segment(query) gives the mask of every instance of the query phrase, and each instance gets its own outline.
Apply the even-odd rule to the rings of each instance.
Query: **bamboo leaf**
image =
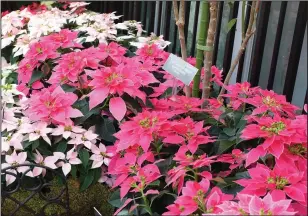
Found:
[[[232,19],[228,22],[226,30],[227,33],[231,30],[236,23],[237,19],[238,18],[233,18],[235,19]]]

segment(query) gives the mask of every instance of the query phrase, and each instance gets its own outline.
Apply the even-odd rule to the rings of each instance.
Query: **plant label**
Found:
[[[162,68],[166,71],[171,74],[179,80],[183,82],[185,85],[189,85],[193,79],[196,74],[198,70],[198,69],[193,66],[182,59],[176,56],[177,55],[170,54],[167,60],[163,66]]]

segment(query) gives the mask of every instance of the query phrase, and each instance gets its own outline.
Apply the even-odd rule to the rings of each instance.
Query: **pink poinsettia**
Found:
[[[145,101],[145,94],[138,89],[141,85],[136,78],[131,72],[131,67],[124,65],[120,65],[116,67],[111,67],[98,70],[90,76],[94,79],[88,84],[93,87],[93,91],[89,95],[90,100],[89,102],[90,110],[96,106],[101,103],[111,94],[120,96],[126,93],[133,97],[138,97],[144,101]],[[109,110],[118,121],[122,120],[126,112],[126,105],[124,101],[121,97],[114,97],[110,99]]]
[[[185,186],[182,191],[182,195],[178,197],[172,207],[166,208],[171,210],[173,212],[167,212],[163,214],[166,215],[176,212],[180,212],[180,215],[188,215],[192,214],[198,210],[199,210],[203,213],[219,213],[221,210],[217,206],[224,201],[232,199],[234,197],[231,195],[227,195],[222,193],[220,189],[216,187],[212,189],[210,193],[206,195],[210,187],[210,183],[207,179],[202,179],[201,182],[187,181]]]
[[[208,112],[211,116],[213,116],[214,119],[219,120],[219,118],[223,112],[224,108],[224,105],[222,101],[215,98],[216,99],[207,99],[208,104],[207,105],[204,110],[204,111]]]
[[[225,94],[221,96],[223,96],[229,98],[230,100],[229,104],[236,110],[240,108],[240,106],[246,102],[247,98],[252,97],[255,95],[259,88],[259,87],[250,88],[250,83],[246,82],[242,82],[244,83],[238,83],[231,85],[226,86],[226,89],[229,91]]]
[[[148,45],[146,45],[141,48],[139,48],[136,52],[136,53],[143,61],[148,60],[154,60],[155,58],[159,58],[163,57],[161,55],[162,51],[163,50],[159,49],[158,45],[154,44]]]
[[[225,85],[222,82],[222,70],[219,70],[216,66],[212,66],[211,68],[211,72],[213,75],[213,76],[210,81],[214,82],[218,85],[221,86]]]
[[[143,112],[132,118],[131,121],[127,121],[120,125],[121,130],[113,135],[120,140],[117,144],[117,151],[123,150],[137,143],[141,146],[144,151],[147,152],[150,146],[150,144],[156,136],[167,136],[166,131],[170,128],[170,124],[168,120],[172,115],[172,113],[156,112],[143,111]]]
[[[252,195],[246,195],[238,194],[239,202],[230,201],[226,201],[217,206],[223,211],[219,214],[224,215],[295,215],[296,212],[288,210],[292,200],[288,200],[284,198],[277,200],[274,199],[274,196],[268,193],[263,199],[255,195],[251,196]]]
[[[82,45],[77,43],[78,42],[74,42],[75,39],[77,39],[78,33],[77,31],[71,31],[68,29],[62,29],[61,31],[57,33],[53,33],[47,36],[41,38],[40,41],[46,43],[55,44],[53,45],[57,48],[61,47],[64,48],[76,47],[79,48],[83,48],[83,46]]]
[[[21,60],[18,65],[18,83],[24,83],[24,84],[29,82],[30,80],[34,69],[40,65],[40,64],[36,58],[25,58]]]
[[[240,192],[243,194],[248,194],[252,195],[263,196],[269,191],[280,193],[284,193],[294,200],[298,201],[302,203],[306,203],[307,190],[306,181],[304,178],[305,172],[300,170],[296,167],[290,166],[285,166],[285,164],[276,164],[273,170],[261,164],[257,164],[255,168],[248,169],[251,179],[240,179],[235,182],[239,184],[245,188]]]
[[[172,111],[176,114],[181,114],[189,112],[200,112],[204,111],[200,108],[203,102],[198,98],[189,97],[183,96],[173,96],[168,99]]]
[[[100,44],[98,47],[100,51],[102,56],[101,57],[103,60],[109,57],[113,60],[118,64],[120,64],[122,61],[123,57],[126,52],[126,49],[118,44],[114,42],[112,42],[108,44]]]
[[[77,109],[72,108],[72,105],[78,98],[76,94],[68,92],[66,94],[60,86],[56,87],[56,88],[52,86],[42,90],[33,94],[32,94],[31,98],[27,101],[29,107],[26,112],[30,119],[34,121],[39,120],[44,121],[49,123],[52,122],[56,124],[65,124],[69,118],[74,118],[79,117],[84,115]]]
[[[254,118],[257,124],[252,124],[248,125],[243,129],[241,137],[242,139],[247,140],[257,138],[265,138],[264,142],[256,149],[252,149],[247,155],[246,166],[256,161],[259,157],[264,155],[267,151],[272,154],[278,159],[284,150],[284,145],[294,142],[300,141],[300,137],[296,136],[292,136],[296,133],[296,129],[291,126],[291,121],[288,119],[282,118],[276,115],[275,114],[274,118],[268,117]]]
[[[244,153],[239,149],[233,149],[231,154],[222,154],[222,155],[218,157],[217,162],[220,162],[229,163],[230,165],[229,169],[232,170],[242,165],[246,158],[245,153]]]
[[[57,76],[65,78],[73,82],[78,81],[78,77],[83,71],[86,67],[93,69],[97,69],[98,67],[98,62],[100,61],[98,49],[96,48],[91,47],[78,52],[72,52],[61,55],[60,59],[56,61],[57,65],[53,69]]]
[[[212,180],[212,174],[206,171],[199,172],[197,168],[201,168],[210,167],[211,163],[213,163],[216,156],[209,157],[205,154],[197,156],[197,155],[192,154],[189,150],[186,145],[182,145],[184,146],[181,146],[173,159],[173,160],[177,162],[177,166],[172,169],[169,170],[166,177],[166,181],[167,185],[173,184],[172,185],[172,187],[177,189],[178,194],[180,194],[184,183],[184,179],[186,175],[186,173],[192,170],[194,170],[194,175],[196,176],[200,176],[209,180]]]
[[[56,52],[56,48],[54,44],[53,43],[43,42],[38,42],[30,44],[29,51],[26,53],[25,58],[28,59],[36,59],[36,61],[44,62],[45,60],[49,59],[53,59],[58,57],[59,55],[60,54]]]
[[[177,123],[180,123],[175,125],[171,128],[179,135],[171,135],[166,137],[162,142],[174,144],[179,144],[186,140],[188,144],[187,143],[187,148],[193,153],[195,153],[198,148],[198,146],[202,144],[206,144],[210,142],[213,142],[213,140],[210,136],[204,135],[203,135],[207,129],[208,128],[203,128],[203,121],[202,121],[195,123],[190,117],[186,117],[188,118],[182,119]]]
[[[299,108],[287,102],[285,96],[283,95],[279,95],[273,92],[274,91],[263,90],[259,89],[259,94],[257,94],[253,97],[247,99],[245,102],[252,105],[256,107],[257,108],[253,110],[252,115],[255,115],[262,114],[269,111],[278,114],[288,114],[286,115],[294,119],[295,115],[295,111],[299,109]]]
[[[65,154],[61,152],[54,152],[54,156],[55,156],[61,161],[55,164],[59,167],[62,167],[62,171],[66,177],[71,170],[71,165],[75,165],[80,164],[83,162],[77,157],[78,153],[75,150],[75,148],[73,148],[70,150]]]

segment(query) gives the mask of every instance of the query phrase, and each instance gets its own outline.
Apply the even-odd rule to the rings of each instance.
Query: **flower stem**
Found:
[[[148,213],[151,215],[153,214],[151,210],[151,208],[147,199],[143,192],[143,190],[141,190],[141,196],[144,202],[145,207]]]

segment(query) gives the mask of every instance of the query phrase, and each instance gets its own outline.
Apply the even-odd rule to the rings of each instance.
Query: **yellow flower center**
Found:
[[[72,131],[72,127],[70,126],[65,126],[64,129],[64,131]]]
[[[188,104],[186,104],[184,105],[187,110],[191,109],[192,107],[192,105]]]
[[[241,208],[240,207],[239,212],[240,212],[242,216],[247,216],[250,215],[246,212]]]
[[[115,73],[111,73],[105,80],[105,83],[108,84],[109,84],[114,80],[120,77],[119,75]]]
[[[306,157],[307,155],[307,148],[305,147],[301,144],[296,144],[288,147],[289,152],[293,154],[294,155],[296,155]]]
[[[283,122],[279,121],[280,122],[276,122],[272,124],[271,125],[270,127],[262,126],[261,129],[265,131],[270,132],[272,134],[279,134],[279,132],[283,131],[286,127],[286,126]]]
[[[39,53],[42,53],[42,51],[41,47],[36,47],[36,51]]]
[[[149,128],[154,126],[158,121],[159,120],[155,117],[151,119],[147,118],[144,119],[139,121],[139,125],[143,128]]]
[[[146,52],[148,56],[149,54],[149,56],[153,55],[153,49],[152,48],[148,48]]]
[[[263,104],[264,104],[271,107],[278,107],[280,106],[275,99],[270,97],[271,96],[265,96],[267,97],[263,97],[262,100]]]
[[[189,140],[194,136],[194,133],[190,131],[188,131],[185,135],[186,139]]]
[[[276,185],[276,189],[281,190],[283,190],[285,186],[289,184],[289,182],[286,178],[282,177],[279,177],[279,176],[275,178],[271,177],[270,176],[267,180],[267,183],[274,184]]]
[[[106,153],[104,152],[100,152],[100,155],[104,157],[108,157]]]
[[[260,210],[260,215],[263,216],[272,216],[273,215],[271,211],[267,211],[267,212],[263,209]]]

